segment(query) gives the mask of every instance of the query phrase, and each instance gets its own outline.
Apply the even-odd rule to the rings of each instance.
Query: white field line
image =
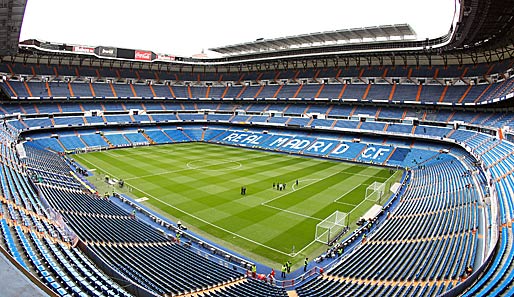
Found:
[[[238,234],[223,228],[185,211],[158,198],[127,183],[126,184],[140,192],[164,204],[169,206],[178,211],[183,213],[204,223],[247,241],[278,253],[288,256],[296,257],[310,246],[316,242],[315,240],[312,241],[296,253],[287,253],[276,249]],[[261,203],[261,205],[282,211],[307,218],[322,221],[321,219],[309,216],[284,209],[268,205],[266,204],[291,193],[290,191],[289,193],[285,193],[267,201]],[[293,191],[299,190],[305,187],[340,173],[347,174],[351,174],[340,171],[320,179],[310,179],[315,181],[297,189],[293,188]],[[190,168],[177,170],[150,175],[125,179],[125,181],[139,178],[183,171],[191,169]],[[365,201],[363,201],[357,205],[334,201],[334,202],[354,206],[353,210],[361,205]],[[354,175],[365,177],[373,177],[373,175],[360,174],[352,174]],[[89,161],[82,159],[86,162],[95,167],[98,167]],[[112,177],[116,177],[106,171],[106,170],[101,169]],[[336,199],[336,200],[344,196],[353,190],[353,189]],[[199,169],[202,167],[197,167],[194,169]],[[245,160],[249,160],[247,157]]]
[[[264,206],[278,210],[295,215],[319,221],[321,221],[323,220],[315,217],[314,217],[299,213],[277,207],[269,205],[261,205]]]
[[[318,181],[321,179],[317,178],[315,179],[313,178],[309,179],[301,179],[300,181],[300,179],[297,181],[304,183],[302,182],[309,181]],[[298,190],[296,188],[296,184],[294,183],[292,187],[292,190],[294,191]],[[300,189],[299,187],[298,189]]]
[[[247,158],[236,161],[221,162],[218,164],[211,164],[203,166],[194,167],[189,165],[191,162],[200,161],[202,160],[194,160],[190,161],[186,164],[186,168],[161,172],[153,174],[144,175],[123,179],[126,181],[156,176],[169,174],[172,173],[176,173],[185,171],[190,170],[195,170],[205,168],[210,166],[226,164],[234,163],[238,163],[239,164],[237,168],[232,168],[229,170],[233,170],[241,168],[243,165],[239,161],[243,161],[260,158],[259,157],[256,157],[252,158]]]
[[[315,220],[322,221],[321,219],[298,213],[266,204],[277,199],[285,196],[291,193],[290,191],[289,193],[285,193],[267,201],[261,203],[261,205],[282,211],[296,215]],[[339,197],[334,200],[335,203],[351,206],[353,207],[350,213],[356,208],[361,205],[364,201],[358,204],[353,204],[342,202],[336,201],[338,200],[354,190],[361,185],[357,185],[345,193]],[[308,180],[312,180],[315,181],[296,189],[294,183],[292,187],[293,191],[299,190],[310,185],[322,180],[342,172],[337,172],[324,178],[318,179],[308,179],[300,180],[304,182]],[[295,257],[300,254],[310,246],[316,242],[316,240],[314,240],[308,244],[296,253],[289,254],[293,257]],[[352,174],[355,175],[367,177],[373,177],[373,176],[362,174]]]
[[[346,195],[350,192],[352,191],[360,185],[357,185],[346,193],[341,196],[335,200],[333,201],[336,203],[352,206],[353,207],[351,211],[349,213],[353,212],[356,209],[363,203],[366,199],[362,201],[358,204],[357,205],[348,203],[341,202],[337,201],[337,200]],[[311,242],[302,249],[295,253],[291,254],[292,257],[296,257],[297,255],[301,253],[310,246],[316,242],[316,240],[314,240]]]
[[[314,180],[314,182],[309,183],[305,185],[303,185],[294,190],[294,191],[299,190],[303,188],[324,180],[333,176],[341,173],[344,174],[348,174],[360,176],[369,177],[373,177],[372,175],[356,174],[349,173],[341,171],[338,171],[334,173],[322,178],[316,179],[306,179],[309,180]],[[261,203],[261,205],[262,205],[266,204],[283,197],[293,192],[288,192],[271,199]],[[292,182],[293,184],[295,183],[293,182]]]
[[[281,208],[268,205],[268,203],[288,195],[293,192],[288,192],[274,198],[261,203],[261,205],[286,212],[304,217],[321,221],[320,219],[299,213],[293,212],[286,209]],[[300,186],[296,190],[294,182],[292,187],[293,191],[301,190],[302,188],[306,187],[335,175],[339,173],[348,174],[352,173],[347,173],[340,171],[334,173],[323,178],[315,179],[305,179],[301,181],[313,180],[313,182]],[[355,189],[358,185],[353,188],[334,200],[333,202],[346,205],[353,206],[354,209],[357,205],[348,203],[340,202],[336,201]],[[366,177],[373,177],[373,175],[359,174],[352,174],[354,175]]]
[[[158,198],[148,193],[137,188],[132,185],[128,185],[140,192],[166,205],[193,218],[198,220],[206,224],[221,230],[232,235],[240,238],[244,240],[260,246],[273,251],[284,255],[288,255],[289,254],[256,241],[243,236],[237,233],[233,232],[214,224],[203,219],[197,216],[187,212]]]
[[[206,168],[212,166],[227,164],[229,164],[233,163],[238,164],[234,167],[230,167],[218,169],[210,170],[206,170],[209,171],[214,171],[233,170],[238,169],[242,167],[243,166],[242,163],[241,163],[237,161],[225,161],[215,164],[211,164],[203,166],[198,166],[192,165],[196,162],[203,162],[204,159],[199,159],[197,160],[189,161],[186,165],[187,168],[190,169],[201,169]]]
[[[165,155],[178,152],[186,151],[189,149],[183,148],[166,148],[163,146],[158,149],[156,146],[152,146],[154,150],[146,152],[136,151],[132,151],[128,149],[131,147],[127,147],[114,150],[110,150],[102,151],[104,153],[113,157],[119,158],[120,157],[144,156],[149,155],[153,155],[160,154]],[[137,147],[132,147],[132,149],[137,149],[148,148],[148,146],[141,146]],[[118,154],[114,152],[124,152],[124,154]]]
[[[151,155],[155,155],[155,152],[151,151],[152,152],[131,152],[130,150],[126,150],[126,148],[121,148],[123,149],[111,151],[113,150],[108,150],[104,151],[104,153],[113,157],[119,158],[120,157],[139,156]],[[164,153],[163,152],[167,153],[169,152],[173,152],[175,151],[167,150],[156,150],[160,153]],[[113,152],[127,152],[128,152],[128,156],[127,154],[119,154]],[[138,148],[144,148],[142,147],[133,147],[134,149]]]
[[[267,206],[266,204],[278,199],[279,199],[292,193],[293,192],[286,192],[286,193],[276,196],[276,197],[266,201],[262,202],[261,205],[263,205]],[[309,183],[305,185],[300,186],[299,188],[294,190],[295,191],[299,190],[303,188],[313,184],[324,179],[326,178],[320,178],[321,179],[314,180],[316,179],[311,179],[316,181]],[[329,175],[332,176],[336,174],[340,172],[333,173],[335,174]],[[327,176],[326,179],[327,178],[330,176]]]
[[[314,240],[312,241],[300,250],[297,252],[291,254],[291,257],[295,257],[300,254],[309,247],[313,244],[316,243],[316,240]]]
[[[360,186],[362,185],[360,184],[357,185],[340,196],[336,198],[333,202],[338,203],[345,204],[349,204],[347,203],[339,202],[338,200],[345,196]],[[354,206],[355,206],[355,204],[351,204]]]
[[[354,207],[358,205],[355,204],[347,203],[344,202],[334,201],[334,203],[345,205]]]
[[[284,255],[288,256],[291,254],[276,249],[261,243],[248,238],[223,228],[205,220],[199,217],[189,213],[181,209],[162,200],[128,183],[125,184],[148,196],[176,210],[185,214],[206,224],[216,228],[247,241],[273,251]],[[116,177],[108,172],[109,171],[104,170],[110,177]],[[97,167],[89,161],[83,160],[84,161],[95,167]]]

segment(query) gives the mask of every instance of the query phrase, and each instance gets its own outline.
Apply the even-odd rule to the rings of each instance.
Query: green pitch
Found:
[[[335,211],[349,212],[355,209],[350,218],[353,223],[372,206],[369,202],[363,203],[366,187],[375,181],[383,182],[391,176],[389,169],[327,160],[203,143],[183,143],[177,144],[123,149],[74,155],[76,160],[90,169],[96,169],[96,178],[91,179],[101,190],[107,188],[103,181],[104,175],[123,179],[133,198],[149,198],[144,203],[149,207],[174,219],[179,220],[191,229],[219,243],[264,263],[275,267],[286,260],[299,263],[305,256],[313,258],[327,247],[314,241],[316,225]],[[287,184],[285,190],[280,191],[273,188],[273,183]],[[246,186],[246,195],[241,195],[241,186]],[[398,171],[395,178],[400,179],[401,175]]]

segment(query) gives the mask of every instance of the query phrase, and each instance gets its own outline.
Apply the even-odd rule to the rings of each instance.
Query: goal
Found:
[[[107,150],[107,147],[104,147],[99,145],[97,146],[87,146],[83,148],[76,148],[74,151],[75,154],[83,153],[94,152],[98,151]]]
[[[366,194],[365,199],[371,201],[380,203],[381,202],[381,198],[384,196],[385,192],[385,183],[375,182],[374,182],[366,188]]]
[[[324,244],[328,244],[336,238],[343,232],[347,229],[345,224],[347,213],[342,212],[336,211],[316,225],[315,240]]]

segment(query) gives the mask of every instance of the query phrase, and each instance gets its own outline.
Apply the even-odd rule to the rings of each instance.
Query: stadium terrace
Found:
[[[514,106],[514,1],[459,0],[452,24],[444,36],[419,41],[409,24],[347,29],[276,38],[212,48],[220,57],[210,58],[183,57],[139,49],[64,44],[34,40],[18,42],[26,1],[8,1],[0,9],[0,19],[9,26],[0,27],[0,177],[1,271],[11,271],[0,282],[5,295],[78,296],[514,296],[514,259],[512,221],[514,217]]]

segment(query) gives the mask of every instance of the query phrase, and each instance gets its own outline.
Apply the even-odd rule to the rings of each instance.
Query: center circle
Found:
[[[198,159],[200,160],[195,160],[191,161],[186,164],[186,167],[190,169],[210,171],[216,171],[233,170],[241,168],[243,166],[240,162],[236,161],[222,161],[220,162],[215,160],[203,159]],[[208,168],[211,167],[215,167],[213,166],[218,166],[220,167],[212,168]]]

